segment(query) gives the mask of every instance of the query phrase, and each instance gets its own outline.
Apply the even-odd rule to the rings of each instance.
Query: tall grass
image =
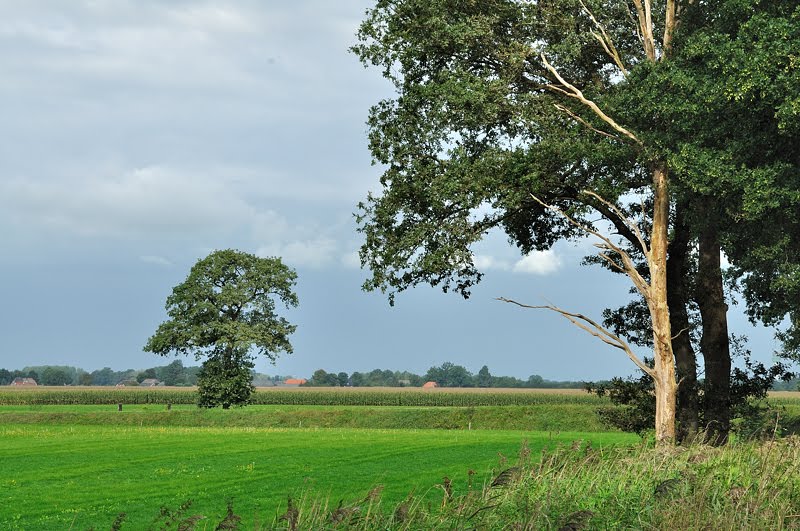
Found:
[[[471,485],[471,477],[446,479],[431,488],[440,493],[437,502],[431,503],[428,497],[411,494],[401,503],[388,506],[381,502],[379,487],[349,502],[333,501],[307,493],[298,500],[290,499],[262,529],[508,529],[527,530],[550,529],[568,530],[587,529],[664,529],[765,530],[800,529],[800,437],[764,443],[737,443],[721,449],[699,446],[658,451],[647,447],[595,449],[589,444],[578,443],[543,454],[541,460],[534,462],[529,451],[523,447],[517,463],[500,467],[492,480],[481,486]]]

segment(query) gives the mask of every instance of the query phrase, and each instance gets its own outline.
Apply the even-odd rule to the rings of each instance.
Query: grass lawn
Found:
[[[226,500],[232,498],[235,512],[243,517],[244,528],[252,528],[255,521],[268,522],[284,511],[287,495],[298,497],[309,491],[329,497],[335,505],[340,498],[356,500],[378,484],[386,486],[382,496],[387,503],[400,501],[412,491],[441,497],[441,490],[433,488],[445,476],[452,478],[455,492],[465,492],[469,470],[476,471],[475,481],[478,485],[496,469],[513,464],[524,439],[535,456],[546,447],[579,439],[591,440],[594,446],[636,443],[637,436],[620,433],[560,433],[510,431],[315,429],[288,429],[151,426],[5,424],[0,427],[0,460],[3,464],[0,480],[0,529],[108,529],[120,511],[128,514],[123,529],[146,529],[158,515],[161,505],[174,509],[187,500],[194,502],[187,513],[208,515],[211,529],[224,517]]]

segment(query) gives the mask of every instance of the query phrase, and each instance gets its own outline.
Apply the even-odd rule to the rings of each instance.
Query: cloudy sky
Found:
[[[536,373],[550,379],[596,379],[632,373],[630,361],[551,314],[517,309],[493,299],[500,295],[535,304],[547,301],[599,317],[602,307],[626,301],[626,281],[577,265],[590,245],[558,246],[554,251],[523,257],[497,234],[475,250],[477,263],[488,275],[468,301],[432,288],[419,288],[399,296],[393,309],[380,294],[359,291],[364,277],[355,255],[360,243],[351,213],[370,190],[378,193],[381,168],[370,165],[365,122],[369,106],[392,93],[377,71],[365,70],[348,50],[369,0],[222,1],[180,0],[30,0],[0,3],[0,325],[0,367],[21,368],[26,365],[67,364],[87,368],[143,368],[170,362],[140,350],[165,315],[163,304],[172,287],[183,280],[192,264],[215,248],[236,248],[266,256],[280,256],[299,273],[300,308],[286,313],[299,327],[293,339],[295,354],[256,368],[271,374],[309,376],[316,368],[350,372],[384,368],[421,372],[449,360],[476,372],[485,363],[493,373],[523,377]],[[733,328],[749,334],[759,359],[768,360],[774,346],[769,330],[748,330],[742,317],[734,315]]]

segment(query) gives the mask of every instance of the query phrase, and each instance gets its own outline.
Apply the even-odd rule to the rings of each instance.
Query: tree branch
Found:
[[[667,0],[666,4],[665,21],[665,27],[662,46],[664,51],[664,56],[669,56],[671,52],[673,35],[676,28],[678,20],[677,15],[677,8],[675,0]]]
[[[644,47],[645,54],[650,61],[655,61],[655,50],[652,32],[652,28],[651,7],[650,0],[644,0],[644,5],[641,0],[632,0],[637,11],[639,30]]]
[[[617,140],[622,140],[616,136],[598,129],[593,126],[576,114],[574,113],[566,107],[560,104],[553,104],[557,109],[567,114],[571,117],[576,121],[580,123],[589,129],[597,133],[610,138]]]
[[[541,58],[545,67],[553,74],[562,86],[569,90],[559,89],[557,90],[568,96],[578,100],[588,107],[601,119],[618,132],[629,138],[638,145],[643,145],[641,141],[631,132],[620,125],[599,108],[596,103],[585,97],[581,90],[567,82],[547,60],[542,53]]]
[[[604,28],[595,17],[582,0],[580,0],[581,5],[602,34],[598,34],[593,31],[591,33],[599,42],[609,56],[621,71],[626,78],[628,76],[628,72],[624,65],[618,52],[614,45],[612,40],[607,33]]]
[[[637,224],[632,222],[616,205],[606,200],[594,192],[588,190],[584,190],[583,193],[594,198],[602,204],[609,208],[612,212],[616,214],[621,222],[632,231],[636,238],[639,248],[645,255],[649,255],[649,250],[647,244],[641,231]],[[644,207],[642,205],[642,211],[644,211]]]
[[[571,323],[580,328],[609,345],[624,351],[634,364],[650,376],[655,378],[655,372],[634,354],[627,342],[600,325],[590,318],[582,314],[569,312],[553,305],[540,305],[536,306],[524,304],[511,299],[500,297],[496,300],[516,305],[523,308],[532,309],[546,309],[557,313],[568,319]]]
[[[617,270],[622,273],[626,273],[624,267],[620,265],[611,257],[605,253],[601,252],[597,254],[609,263],[611,267]]]
[[[604,203],[590,205],[598,211],[602,216],[613,224],[618,234],[630,242],[636,249],[644,254],[645,250],[642,246],[639,239],[635,233],[626,222],[624,218],[620,218],[617,214]]]
[[[545,203],[531,193],[531,197],[543,207],[552,211],[557,212],[565,218],[569,223],[590,235],[594,236],[601,240],[604,244],[599,244],[601,248],[612,251],[618,255],[622,261],[624,271],[631,279],[638,291],[648,300],[650,299],[650,287],[646,280],[640,275],[635,265],[627,252],[613,242],[606,236],[594,229],[578,222],[564,211],[557,207]],[[583,192],[596,198],[621,214],[618,209],[592,192]],[[628,219],[623,216],[621,216],[623,220]],[[645,253],[645,256],[649,258],[649,254]],[[638,227],[636,227],[634,232],[638,231]],[[643,246],[644,241],[640,240]],[[630,221],[628,224],[633,225]]]

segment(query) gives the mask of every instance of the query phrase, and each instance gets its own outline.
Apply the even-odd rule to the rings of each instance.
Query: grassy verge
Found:
[[[252,406],[224,411],[220,409],[202,409],[192,406],[174,406],[168,412],[165,406],[150,405],[124,406],[121,413],[115,405],[74,406],[0,406],[0,424],[46,424],[146,426],[304,428],[424,429],[571,431],[595,432],[608,431],[600,422],[593,406],[581,404],[560,404],[562,405],[458,407],[323,406]]]
[[[381,501],[387,508],[400,503],[413,492],[420,504],[440,504],[443,477],[453,478],[450,488],[454,495],[466,494],[515,460],[524,439],[535,456],[545,448],[588,437],[596,444],[633,444],[637,437],[620,433],[551,433],[492,431],[360,430],[339,429],[323,430],[290,429],[5,425],[0,428],[0,461],[4,464],[0,483],[0,529],[108,529],[119,513],[126,512],[125,529],[147,529],[165,505],[174,511],[188,500],[193,502],[185,516],[204,515],[206,523],[225,518],[225,500],[231,500],[246,529],[271,524],[286,507],[287,495],[299,499],[311,492],[330,500],[351,499],[358,493],[366,493],[379,484],[384,486]]]
[[[440,505],[427,504],[412,497],[398,504],[388,504],[380,500],[360,500],[345,504],[333,505],[324,497],[307,497],[299,506],[288,507],[281,517],[265,525],[264,529],[306,529],[332,527],[330,522],[340,522],[342,527],[361,529],[666,529],[764,530],[800,529],[800,437],[764,443],[739,443],[725,448],[693,447],[659,451],[641,447],[600,449],[578,445],[563,447],[532,462],[525,451],[518,465],[504,470],[482,488],[450,494],[443,484]]]

